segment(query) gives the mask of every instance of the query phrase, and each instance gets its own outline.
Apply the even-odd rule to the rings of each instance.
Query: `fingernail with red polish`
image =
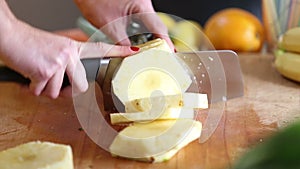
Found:
[[[176,54],[177,51],[174,47],[174,51]]]
[[[133,46],[131,47],[130,47],[132,51],[139,51],[141,49],[138,47]]]

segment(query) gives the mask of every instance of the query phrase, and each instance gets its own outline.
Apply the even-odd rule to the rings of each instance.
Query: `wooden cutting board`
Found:
[[[75,112],[72,99],[66,98],[61,98],[54,100],[49,99],[45,97],[36,97],[30,94],[26,87],[11,83],[0,83],[0,150],[15,146],[22,143],[35,140],[50,141],[60,143],[69,144],[72,146],[74,155],[74,164],[77,169],[89,169],[93,168],[102,169],[134,168],[151,169],[161,168],[168,169],[180,168],[189,169],[220,169],[229,168],[245,151],[253,146],[262,142],[279,128],[288,124],[300,116],[300,91],[299,84],[288,80],[279,75],[273,66],[273,56],[269,54],[241,53],[239,55],[245,83],[245,94],[243,97],[230,100],[227,101],[222,118],[216,130],[209,140],[201,144],[197,140],[187,146],[178,153],[168,162],[157,164],[151,164],[121,159],[114,158],[107,152],[95,144],[86,134],[82,129]]]

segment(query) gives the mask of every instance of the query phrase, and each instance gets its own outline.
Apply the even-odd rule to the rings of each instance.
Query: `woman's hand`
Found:
[[[18,20],[14,20],[13,23],[5,37],[4,36],[0,37],[0,55],[5,64],[12,68],[31,80],[29,88],[35,95],[39,95],[43,94],[52,98],[57,98],[60,94],[64,94],[70,95],[72,91],[78,93],[86,91],[88,87],[88,83],[85,75],[85,70],[79,58],[90,57],[117,56],[121,57],[130,55],[137,52],[138,48],[132,48],[129,46],[116,46],[103,43],[86,43],[78,42],[62,36],[57,35],[41,30],[32,27]],[[60,91],[65,73],[66,73],[74,90],[69,87],[65,88],[62,92]]]
[[[169,37],[167,28],[156,14],[153,8],[151,0],[89,0],[74,0],[77,5],[87,20],[88,20],[94,25],[99,28],[103,31],[116,43],[123,45],[130,45],[130,42],[126,33],[126,28],[128,25],[128,21],[126,16],[133,14],[137,14],[136,16],[143,22],[150,32],[154,34],[156,37],[165,39],[169,45],[172,50],[174,50],[174,46]],[[114,22],[117,24],[108,24],[118,18],[118,22]]]

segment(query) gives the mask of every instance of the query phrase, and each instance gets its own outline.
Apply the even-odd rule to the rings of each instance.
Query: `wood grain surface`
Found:
[[[245,84],[245,96],[226,101],[223,116],[216,130],[209,140],[200,144],[198,140],[190,144],[180,151],[168,162],[156,164],[152,164],[133,161],[118,158],[114,158],[106,151],[93,142],[82,129],[74,109],[73,100],[69,98],[60,98],[53,100],[42,96],[38,97],[32,95],[25,86],[17,85],[19,84],[0,82],[0,150],[15,146],[25,142],[39,140],[67,144],[72,146],[74,158],[74,164],[76,169],[89,169],[93,168],[100,169],[128,169],[132,168],[139,169],[156,169],[160,168],[169,169],[223,169],[230,168],[234,163],[245,151],[253,146],[262,142],[279,128],[284,126],[297,119],[300,115],[300,88],[299,84],[284,78],[274,69],[273,62],[274,57],[270,54],[244,53],[240,53],[239,56]]]

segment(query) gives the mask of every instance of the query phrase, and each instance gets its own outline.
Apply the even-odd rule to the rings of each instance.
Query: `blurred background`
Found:
[[[56,30],[63,29],[72,28],[76,26],[76,19],[80,16],[80,12],[75,4],[72,0],[7,0],[7,2],[14,13],[19,19],[23,20],[32,25],[39,28],[51,31],[52,30]]]
[[[27,0],[23,1],[17,0],[7,0],[8,3],[15,15],[19,18],[36,27],[50,31],[53,30],[72,28],[76,26],[76,19],[81,15],[75,4],[74,5],[73,0]],[[177,16],[186,19],[190,19],[198,21],[202,25],[204,24],[208,17],[217,11],[224,8],[229,7],[239,7],[247,10],[251,12],[260,18],[261,18],[261,0],[200,0],[152,0],[153,4],[156,10],[159,11]]]
[[[156,10],[159,11],[166,13],[175,15],[185,19],[189,19],[198,21],[201,25],[204,25],[205,21],[214,13],[222,9],[230,7],[237,7],[245,9],[256,15],[259,18],[261,18],[261,0],[152,0],[153,4]]]

